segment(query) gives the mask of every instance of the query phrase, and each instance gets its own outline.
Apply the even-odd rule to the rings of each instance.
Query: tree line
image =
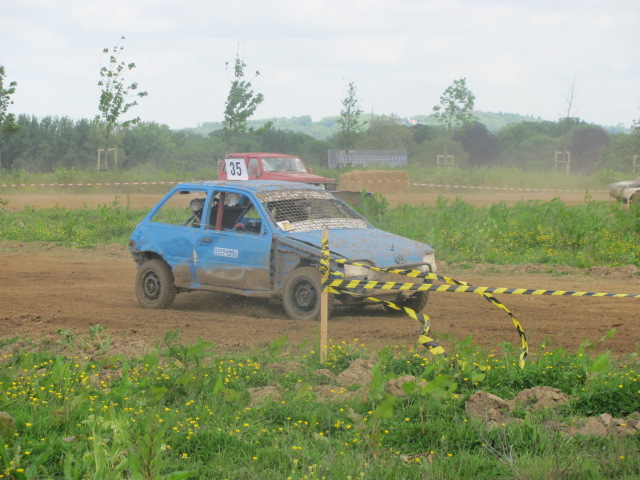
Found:
[[[362,149],[406,150],[410,163],[436,166],[438,156],[446,150],[454,157],[456,166],[487,166],[516,167],[524,170],[545,171],[554,170],[555,152],[564,148],[571,153],[571,173],[587,174],[605,168],[622,172],[632,172],[632,155],[639,155],[640,137],[633,133],[610,134],[601,127],[570,118],[568,127],[561,122],[522,122],[509,125],[493,134],[480,122],[470,123],[456,130],[451,137],[444,135],[440,127],[427,125],[404,125],[397,117],[375,116],[354,136],[351,148]],[[97,150],[102,144],[101,123],[90,119],[73,120],[66,117],[38,117],[21,114],[15,118],[15,132],[5,135],[1,147],[2,169],[22,169],[32,172],[49,172],[58,168],[79,169],[97,169]],[[113,134],[119,149],[117,168],[126,169],[146,167],[158,170],[196,170],[215,165],[228,151],[222,128],[203,135],[183,130],[172,130],[167,126],[152,122],[139,122]],[[298,155],[311,165],[326,166],[328,149],[343,149],[342,138],[339,130],[327,139],[317,139],[306,134],[268,127],[244,132],[235,139],[237,151],[271,151]]]
[[[570,106],[566,117],[556,121],[524,121],[510,124],[495,132],[490,131],[474,112],[475,94],[467,87],[466,78],[456,79],[443,93],[433,111],[434,123],[409,124],[393,115],[366,116],[360,107],[355,83],[349,82],[339,117],[323,127],[334,133],[324,138],[317,138],[301,131],[275,127],[273,122],[268,121],[255,128],[248,122],[265,96],[254,91],[250,80],[245,75],[246,65],[237,52],[233,65],[223,122],[216,128],[203,134],[191,129],[175,131],[156,122],[143,122],[138,118],[123,120],[123,116],[148,94],[135,83],[124,83],[123,74],[135,68],[135,63],[125,63],[121,58],[123,47],[119,43],[111,49],[103,49],[109,60],[100,70],[99,113],[92,119],[73,120],[66,117],[37,117],[24,114],[16,115],[7,112],[17,87],[16,82],[5,82],[5,67],[0,65],[0,169],[22,169],[32,172],[50,172],[58,168],[79,169],[105,168],[171,170],[193,171],[208,167],[217,168],[217,161],[231,151],[268,151],[299,155],[310,165],[326,166],[328,149],[359,149],[406,150],[410,164],[435,167],[443,154],[451,157],[456,166],[492,166],[520,168],[524,170],[551,171],[556,167],[556,152],[570,152],[571,173],[589,174],[602,169],[624,172],[633,172],[633,157],[640,154],[640,120],[636,121],[630,133],[611,133],[600,127],[570,116]],[[311,117],[298,117],[298,125],[302,120],[312,129]],[[105,162],[110,149],[117,151],[117,160],[113,155]]]

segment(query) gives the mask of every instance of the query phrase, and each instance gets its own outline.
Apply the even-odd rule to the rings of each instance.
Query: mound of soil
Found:
[[[341,175],[339,181],[339,190],[356,191],[358,192],[364,190],[377,193],[385,193],[408,192],[412,186],[407,172],[402,170],[373,170],[371,171],[353,171]]]

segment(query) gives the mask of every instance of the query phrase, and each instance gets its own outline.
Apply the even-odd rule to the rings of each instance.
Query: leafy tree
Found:
[[[469,156],[469,164],[477,166],[490,164],[495,160],[498,155],[498,149],[496,137],[490,133],[485,125],[479,122],[472,122],[464,125],[461,129],[457,131],[454,137],[462,145]]]
[[[572,173],[592,174],[597,164],[600,151],[603,147],[610,147],[610,138],[606,131],[599,127],[593,126],[584,126],[580,128],[576,128],[572,135],[571,142],[568,147],[571,152]]]
[[[139,122],[134,128],[130,128],[124,131],[121,141],[124,151],[125,157],[121,163],[122,168],[130,168],[142,164],[154,164],[161,167],[169,168],[168,159],[174,152],[175,145],[172,141],[172,134],[168,126],[164,125],[160,125],[154,122]]]
[[[357,143],[358,148],[378,150],[411,150],[415,145],[411,129],[401,124],[397,117],[383,115],[373,118],[367,131],[358,138]]]
[[[438,131],[437,127],[430,125],[420,124],[416,124],[411,127],[411,129],[414,141],[419,145],[425,141],[434,140],[438,135]]]
[[[432,108],[437,121],[449,131],[461,127],[466,124],[473,122],[477,119],[473,113],[475,99],[475,95],[469,90],[466,84],[466,78],[461,78],[453,81],[453,84],[448,87],[440,98],[440,103]]]
[[[640,118],[634,120],[631,129],[632,134],[635,141],[636,154],[640,154]]]
[[[441,135],[432,140],[426,140],[416,147],[410,158],[411,163],[421,166],[437,166],[437,156],[442,154],[444,150],[447,154],[454,155],[456,160],[456,165],[461,166],[467,164],[468,155],[462,146],[459,142]]]
[[[503,128],[496,134],[499,154],[498,165],[508,167],[517,167],[526,170],[543,169],[548,170],[553,168],[554,162],[554,153],[560,146],[560,137],[562,133],[557,122],[532,122],[526,121]]]
[[[0,169],[2,166],[2,147],[5,133],[14,133],[16,129],[15,115],[7,112],[9,105],[13,104],[11,97],[15,92],[18,83],[14,81],[10,82],[6,89],[4,85],[6,75],[4,66],[0,65]]]
[[[124,73],[130,71],[135,67],[135,63],[126,63],[119,58],[125,46],[118,44],[111,49],[103,48],[103,54],[109,54],[108,65],[100,67],[100,80],[97,85],[101,87],[101,92],[98,109],[100,113],[95,118],[101,126],[105,149],[110,148],[113,134],[120,128],[124,128],[139,123],[139,117],[122,122],[121,117],[138,104],[136,98],[141,98],[147,96],[147,91],[138,91],[138,82],[133,82],[127,85],[124,78]],[[121,40],[126,39],[122,35]]]
[[[356,87],[354,82],[350,82],[347,91],[347,95],[341,102],[343,107],[340,113],[340,117],[337,122],[341,129],[342,141],[342,147],[346,150],[350,150],[353,146],[355,142],[355,138],[364,126],[364,122],[360,122],[360,116],[363,112],[359,105],[356,94]]]
[[[14,114],[7,113],[9,105],[13,104],[11,97],[15,92],[18,83],[14,81],[10,82],[7,88],[4,86],[6,74],[5,73],[5,67],[0,64],[0,129],[4,132],[9,132],[15,129],[15,118]]]
[[[227,144],[227,148],[231,147],[236,137],[247,132],[247,120],[252,116],[259,105],[263,102],[264,98],[263,93],[256,93],[252,90],[252,86],[251,82],[245,79],[245,69],[246,65],[242,59],[237,54],[234,64],[230,90],[228,94],[224,113],[223,130],[223,136]],[[259,76],[260,72],[256,71],[254,76]],[[229,66],[229,62],[226,63],[227,70]]]
[[[632,133],[618,133],[611,136],[611,141],[609,146],[603,146],[599,152],[597,166],[601,173],[604,169],[608,172],[625,172],[629,175],[633,174],[637,177],[637,172],[633,172],[632,162],[634,155],[638,155],[640,151],[639,144],[637,136]],[[608,183],[620,180],[620,178],[614,177],[608,179]]]

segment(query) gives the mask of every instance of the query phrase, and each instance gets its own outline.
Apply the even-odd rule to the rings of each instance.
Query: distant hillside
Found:
[[[317,139],[323,140],[340,131],[337,122],[340,116],[324,118],[313,123],[311,116],[300,116],[302,117],[280,118],[271,118],[255,120],[249,120],[247,124],[249,128],[257,129],[263,126],[268,122],[272,122],[274,128],[280,130],[288,130],[298,133],[303,133]],[[190,132],[197,133],[205,136],[214,131],[222,129],[222,122],[208,122],[202,124],[195,128],[183,129]]]
[[[498,112],[499,113],[489,112],[485,112],[475,111],[474,114],[478,119],[480,123],[484,124],[490,132],[495,133],[509,124],[527,122],[541,122],[547,120],[540,117],[527,116],[518,114]],[[437,124],[435,117],[431,115],[426,116],[422,115],[416,115],[413,119],[418,121],[419,124],[433,125]]]
[[[248,120],[248,127],[258,129],[268,122],[272,122],[275,129],[288,130],[299,133],[303,133],[317,139],[324,140],[340,131],[337,121],[339,116],[323,118],[315,123],[309,115],[299,117],[283,118],[271,118],[256,120]],[[506,126],[513,123],[520,123],[525,121],[534,122],[545,121],[541,118],[510,113],[474,112],[480,122],[484,124],[488,130],[494,133]],[[433,115],[417,115],[410,118],[397,118],[398,122],[407,125],[415,124],[436,125],[437,123]],[[211,132],[222,129],[222,122],[206,122],[194,128],[189,128],[184,130],[206,136]],[[369,115],[363,115],[363,119],[368,119]]]

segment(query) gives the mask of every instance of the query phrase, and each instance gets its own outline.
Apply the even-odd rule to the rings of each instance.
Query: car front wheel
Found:
[[[412,309],[418,313],[422,311],[426,306],[428,302],[429,292],[418,292],[410,297],[398,297],[393,303],[400,307],[406,307]],[[387,311],[394,312],[399,312],[385,304],[384,306]]]
[[[152,259],[144,262],[138,270],[136,278],[136,293],[139,303],[146,308],[160,309],[172,307],[176,294],[173,274],[170,268],[164,261],[157,259]]]
[[[316,268],[310,267],[303,267],[295,270],[289,275],[285,283],[282,300],[284,309],[289,317],[295,320],[319,320],[320,316],[320,299],[322,291],[321,278],[321,274]],[[330,314],[332,302],[330,297],[328,304]]]

